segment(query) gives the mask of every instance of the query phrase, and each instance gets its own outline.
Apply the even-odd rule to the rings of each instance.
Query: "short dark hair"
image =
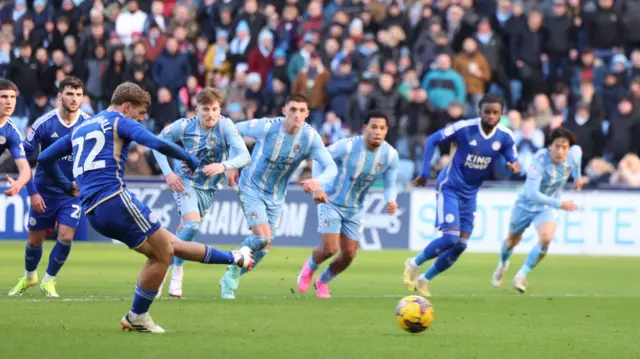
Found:
[[[286,98],[285,102],[285,105],[290,103],[291,102],[297,102],[304,103],[308,104],[308,100],[307,96],[304,95],[299,93],[293,93],[295,94],[291,94]]]
[[[478,106],[479,106],[480,110],[484,104],[492,103],[496,103],[500,104],[502,110],[503,108],[504,110],[504,103],[501,97],[495,94],[490,93],[483,96]]]
[[[555,140],[560,138],[564,138],[568,140],[571,146],[575,145],[577,142],[577,137],[572,131],[568,129],[563,127],[559,127],[559,128],[554,129],[551,133],[548,140],[547,146],[550,146]]]
[[[80,89],[84,91],[84,85],[82,81],[78,78],[73,76],[66,76],[64,80],[61,81],[58,87],[58,91],[61,93],[63,92],[65,88],[69,87],[75,90]]]
[[[0,91],[11,90],[12,90],[17,93],[16,94],[17,96],[18,90],[18,86],[17,88],[16,84],[9,80],[5,79],[0,79]]]
[[[383,118],[388,126],[389,120],[389,118],[386,113],[380,110],[372,110],[367,113],[366,121],[365,119],[365,124],[368,125],[372,119],[377,118]]]

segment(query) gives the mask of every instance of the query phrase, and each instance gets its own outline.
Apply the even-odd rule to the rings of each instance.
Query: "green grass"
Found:
[[[497,259],[495,255],[465,254],[453,268],[433,282],[432,288],[436,319],[432,328],[415,336],[399,329],[394,318],[394,308],[399,299],[408,294],[400,283],[403,263],[409,251],[361,252],[351,268],[332,283],[333,300],[318,300],[312,291],[303,296],[293,291],[299,269],[310,249],[274,248],[256,272],[244,277],[235,301],[220,301],[218,281],[225,267],[187,264],[183,300],[165,298],[155,302],[151,312],[155,320],[169,332],[161,336],[120,332],[119,318],[130,308],[132,291],[143,261],[142,257],[117,245],[80,243],[75,245],[69,260],[58,278],[58,290],[64,299],[47,299],[34,287],[19,298],[0,297],[0,359],[39,358],[230,358],[445,358],[640,358],[640,285],[637,258],[549,256],[529,277],[530,293],[521,296],[507,285],[499,290],[490,287],[490,277]],[[0,289],[6,294],[23,272],[23,243],[0,243]],[[47,242],[38,274],[43,277],[51,244]],[[509,280],[524,259],[516,255],[509,276]]]

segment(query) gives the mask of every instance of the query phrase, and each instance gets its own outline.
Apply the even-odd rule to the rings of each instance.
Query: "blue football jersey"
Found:
[[[384,180],[386,201],[396,200],[397,194],[396,185],[399,157],[397,151],[385,141],[381,145],[375,152],[368,151],[363,135],[339,140],[327,148],[339,169],[335,180],[323,186],[323,190],[326,192],[331,203],[337,206],[352,209],[360,209],[363,205],[365,197],[375,180],[382,176]],[[314,161],[313,171],[315,176],[319,169],[319,164]]]
[[[474,196],[486,177],[492,170],[495,160],[502,155],[511,163],[518,161],[512,132],[507,128],[498,124],[490,134],[485,134],[481,127],[481,118],[474,119],[462,120],[449,125],[433,134],[437,143],[455,142],[456,146],[455,153],[450,163],[439,173],[436,185],[437,190],[450,189],[464,196]]]
[[[12,157],[15,159],[26,158],[25,152],[22,141],[22,137],[19,130],[11,120],[12,119],[8,119],[2,124],[0,124],[0,154],[4,153],[4,151],[8,149]]]
[[[57,109],[46,113],[35,121],[28,133],[24,142],[24,147],[28,157],[33,153],[37,151],[43,151],[56,141],[70,133],[86,119],[90,116],[80,110],[77,112],[77,117],[72,123],[67,124],[61,120]],[[47,175],[42,167],[38,165],[35,175],[32,179],[38,192],[51,195],[62,195],[67,196],[61,188],[55,185],[55,181]],[[69,181],[74,182],[72,170],[73,160],[73,155],[68,155],[58,160],[58,164],[64,175]]]
[[[241,168],[247,165],[250,160],[249,152],[239,132],[231,119],[221,116],[213,129],[207,131],[201,128],[198,117],[178,120],[166,127],[160,135],[161,139],[176,143],[181,142],[184,149],[200,158],[200,166],[195,172],[185,172],[181,164],[176,165],[173,171],[180,176],[183,181],[193,188],[209,190],[216,190],[221,189],[225,178],[225,173],[210,177],[204,174],[203,168],[212,163],[224,163],[227,169]],[[155,156],[165,176],[172,172],[166,157],[159,152],[153,151]]]
[[[308,158],[312,158],[320,163],[324,169],[321,175],[314,177],[323,185],[333,180],[337,171],[336,165],[324,145],[319,134],[312,127],[305,123],[296,134],[290,135],[284,130],[285,118],[274,118],[256,119],[239,123],[236,126],[242,136],[254,138],[256,142],[251,157],[251,164],[242,171],[239,186],[244,187],[249,187],[257,191],[275,201],[284,200],[290,176],[300,163]]]
[[[557,208],[561,207],[560,193],[571,175],[575,180],[581,178],[582,149],[578,146],[574,144],[571,148],[567,157],[563,163],[554,163],[547,148],[539,150],[534,157],[533,161],[527,172],[527,178],[524,186],[516,201],[517,206],[530,211],[540,211],[548,207]]]

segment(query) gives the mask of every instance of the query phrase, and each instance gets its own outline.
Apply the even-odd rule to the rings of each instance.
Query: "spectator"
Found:
[[[472,38],[466,38],[463,43],[463,51],[455,57],[454,64],[454,69],[463,77],[468,94],[469,108],[469,116],[474,116],[480,102],[485,92],[485,88],[489,85],[491,78],[491,70],[484,55],[479,51],[476,41]]]
[[[147,14],[140,10],[137,0],[128,0],[126,11],[120,12],[115,23],[115,29],[123,44],[129,46],[133,41],[134,37],[142,34],[147,20]]]
[[[241,62],[246,63],[250,49],[249,45],[250,45],[252,40],[251,36],[250,29],[246,21],[240,21],[235,29],[235,36],[230,44],[229,59],[233,66],[234,66]]]
[[[321,55],[317,52],[313,52],[310,56],[309,64],[298,73],[292,86],[292,93],[298,93],[307,94],[309,99],[309,108],[311,112],[308,119],[309,123],[317,129],[321,127],[324,120],[324,115],[329,101],[328,96],[331,96],[331,93],[327,91],[328,82],[331,76],[330,72],[323,65]]]
[[[171,96],[176,96],[180,88],[186,84],[187,78],[191,72],[189,61],[185,55],[178,53],[178,43],[176,39],[170,37],[167,41],[165,50],[155,63],[152,69],[152,77],[155,83],[160,87],[164,87],[170,90],[173,95]]]
[[[263,83],[266,83],[269,70],[270,70],[273,65],[273,34],[268,29],[264,29],[259,33],[258,40],[258,45],[248,54],[248,64],[250,72],[256,72],[260,74]]]
[[[350,96],[355,90],[358,85],[359,80],[355,72],[352,71],[352,67],[350,61],[347,59],[342,59],[337,71],[332,74],[326,86],[326,92],[329,98],[329,111],[333,112],[338,118],[345,118],[348,106]]]
[[[466,90],[464,80],[460,74],[451,68],[451,57],[447,54],[440,54],[437,58],[435,68],[426,75],[422,81],[421,87],[426,90],[432,103],[437,110],[444,110],[450,105],[452,101],[456,100],[461,103],[464,103],[466,99]]]

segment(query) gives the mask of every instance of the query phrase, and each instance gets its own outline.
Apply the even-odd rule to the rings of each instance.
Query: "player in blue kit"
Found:
[[[429,175],[431,160],[436,147],[440,144],[452,142],[456,143],[456,150],[451,161],[439,174],[436,184],[437,215],[435,227],[441,230],[443,236],[430,242],[417,257],[407,259],[403,277],[404,284],[409,291],[417,290],[422,296],[430,296],[429,283],[433,278],[450,267],[466,249],[468,240],[473,230],[477,193],[486,176],[492,169],[494,161],[501,155],[506,158],[508,168],[515,173],[520,172],[520,166],[517,160],[517,153],[511,131],[498,123],[503,110],[502,100],[497,95],[489,94],[484,96],[479,105],[480,118],[458,121],[431,135],[426,141],[423,167],[421,172],[414,182],[415,186],[424,186]],[[418,268],[427,261],[437,257],[437,259],[425,273],[418,278]]]
[[[293,94],[286,99],[283,111],[285,118],[259,119],[238,123],[237,127],[241,135],[255,139],[256,143],[253,150],[250,165],[242,171],[239,183],[239,195],[243,210],[253,234],[245,238],[241,245],[250,247],[254,252],[256,266],[268,252],[278,226],[290,176],[303,160],[311,157],[325,169],[320,173],[313,173],[316,177],[301,182],[305,193],[312,193],[322,186],[333,181],[337,173],[337,167],[323,143],[319,134],[305,121],[309,114],[307,98],[299,94]],[[221,297],[225,299],[235,299],[235,290],[239,287],[240,275],[247,272],[230,265],[221,280]]]
[[[253,260],[245,251],[219,251],[209,246],[180,240],[161,226],[157,218],[146,205],[141,202],[128,191],[124,179],[124,169],[130,144],[134,141],[183,161],[193,172],[201,165],[197,157],[176,145],[159,139],[138,123],[146,112],[151,102],[150,95],[135,84],[127,82],[117,87],[112,97],[110,107],[85,121],[70,134],[60,139],[40,154],[38,161],[66,192],[72,191],[73,184],[63,176],[56,160],[73,152],[73,173],[82,196],[83,210],[93,228],[105,237],[117,239],[148,258],[139,276],[131,309],[121,320],[123,330],[158,333],[164,333],[164,329],[155,324],[148,311],[156,295],[174,255],[189,260],[209,264],[219,263],[234,264],[250,270]]]
[[[30,198],[31,206],[28,225],[28,241],[25,251],[25,274],[8,294],[10,296],[21,296],[24,291],[38,282],[37,268],[43,253],[42,246],[48,229],[54,228],[56,221],[59,225],[58,239],[51,251],[46,272],[39,288],[49,297],[59,297],[54,280],[67,259],[71,249],[71,244],[81,217],[82,207],[80,197],[67,194],[54,183],[41,166],[36,168],[35,176],[26,186]],[[84,94],[84,86],[81,80],[75,77],[69,76],[59,83],[58,97],[61,102],[61,107],[46,113],[35,121],[27,135],[24,145],[27,158],[37,151],[42,151],[77,127],[88,115],[79,110]],[[69,181],[73,181],[72,166],[72,156],[67,156],[57,161],[63,174]]]
[[[16,181],[5,174],[5,178],[11,186],[2,193],[8,196],[16,196],[20,191],[29,181],[31,177],[31,169],[27,160],[24,149],[20,132],[10,119],[15,109],[18,90],[17,86],[11,81],[4,79],[0,79],[0,155],[7,149],[13,158],[19,171],[19,176]]]
[[[397,195],[396,182],[399,158],[396,150],[384,140],[388,131],[387,118],[383,112],[372,111],[368,115],[362,136],[343,139],[332,145],[328,149],[338,167],[338,174],[334,181],[314,192],[314,200],[318,203],[318,230],[322,238],[322,244],[316,247],[304,265],[298,277],[298,290],[303,293],[307,291],[311,283],[313,276],[319,265],[340,251],[338,255],[315,281],[316,295],[321,298],[331,298],[328,283],[339,274],[346,270],[355,257],[363,231],[364,199],[374,181],[380,176],[384,179],[384,192],[388,215],[394,215],[398,207],[396,201]],[[313,172],[319,172],[322,168],[314,161]]]
[[[232,119],[220,116],[223,98],[217,89],[205,88],[196,95],[196,110],[197,116],[191,119],[181,119],[168,126],[162,131],[160,138],[175,143],[181,142],[187,151],[196,155],[200,161],[200,167],[194,172],[178,165],[173,171],[166,157],[157,151],[153,152],[170,188],[172,189],[182,221],[182,227],[176,235],[183,241],[193,241],[198,232],[202,219],[210,208],[216,193],[222,186],[225,179],[225,171],[242,168],[250,163],[250,154]],[[183,295],[182,287],[184,271],[184,260],[174,256],[172,275],[168,295],[179,298]]]
[[[559,196],[570,175],[574,180],[578,192],[588,182],[588,178],[581,175],[582,149],[576,144],[576,137],[572,132],[564,128],[557,128],[550,135],[548,148],[542,149],[537,152],[531,165],[527,172],[527,178],[523,189],[518,197],[512,210],[508,237],[503,243],[498,266],[493,275],[492,284],[496,287],[501,285],[509,265],[509,261],[513,250],[519,243],[525,230],[533,223],[537,230],[539,242],[531,249],[522,267],[513,279],[513,287],[524,294],[527,286],[526,276],[544,257],[555,234],[559,217],[559,210],[574,211],[579,207],[571,200],[560,201]]]

